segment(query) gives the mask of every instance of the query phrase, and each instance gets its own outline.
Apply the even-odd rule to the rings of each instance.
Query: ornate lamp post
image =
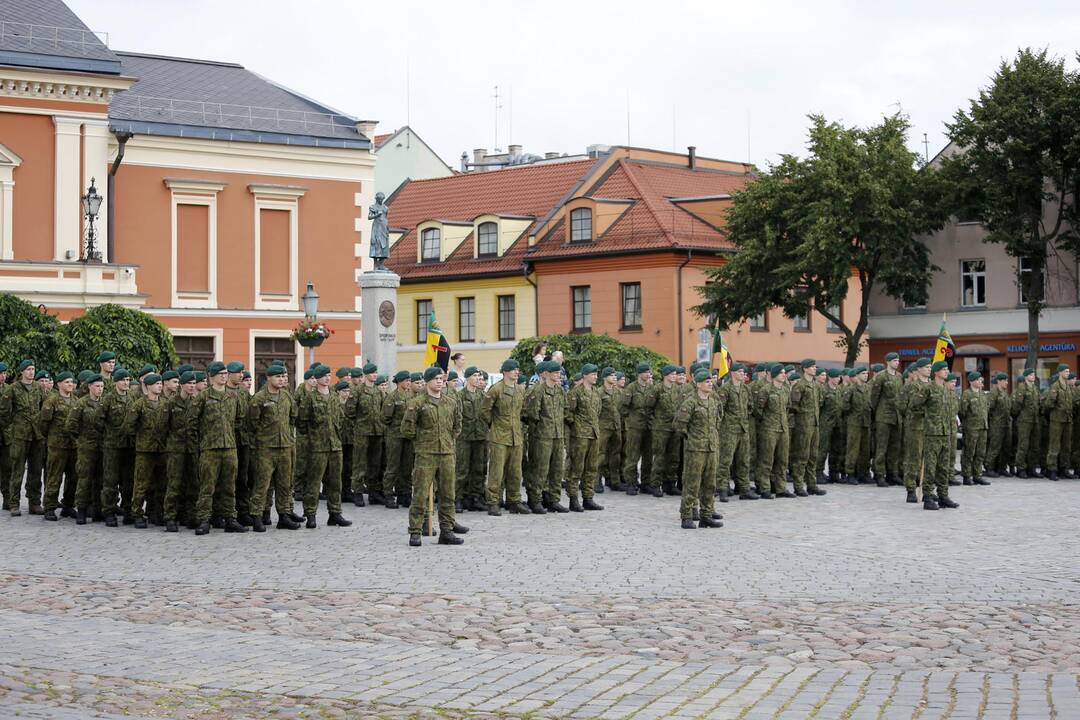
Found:
[[[301,298],[305,315],[305,319],[309,324],[314,325],[317,319],[317,315],[319,296],[315,289],[312,281],[309,281],[305,292]],[[299,336],[298,340],[301,345],[309,349],[309,356],[308,361],[309,365],[315,362],[315,348],[321,345],[326,338],[322,335]]]
[[[85,251],[83,259],[84,263],[101,263],[101,255],[96,248],[96,231],[94,223],[99,213],[103,197],[97,193],[94,177],[86,194],[81,199],[83,215],[87,218],[87,235]]]

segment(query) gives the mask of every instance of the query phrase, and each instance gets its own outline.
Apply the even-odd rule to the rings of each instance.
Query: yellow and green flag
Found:
[[[713,330],[713,345],[712,352],[714,355],[719,353],[720,357],[717,367],[718,371],[718,377],[723,378],[729,373],[731,364],[730,354],[720,331],[719,324]]]
[[[425,366],[428,367],[436,365],[447,371],[450,357],[450,347],[437,321],[433,310],[430,316],[426,337]]]
[[[943,317],[935,347],[933,361],[936,362],[942,360],[946,361],[951,372],[956,350],[955,343],[948,332],[946,326],[946,318],[943,313]]]

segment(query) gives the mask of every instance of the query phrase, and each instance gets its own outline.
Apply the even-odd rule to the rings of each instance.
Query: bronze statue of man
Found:
[[[385,197],[384,193],[378,192],[375,197],[375,203],[368,208],[368,219],[373,221],[372,226],[369,256],[375,260],[374,269],[378,271],[386,270],[384,263],[389,254],[389,245],[388,206],[384,203]]]

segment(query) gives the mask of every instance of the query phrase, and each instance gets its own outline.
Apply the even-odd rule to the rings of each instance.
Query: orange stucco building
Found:
[[[320,295],[319,314],[336,332],[318,351],[319,359],[335,366],[358,363],[360,316],[356,275],[366,261],[361,241],[369,224],[361,210],[374,200],[374,160],[369,139],[375,123],[355,120],[234,64],[118,52],[106,47],[61,0],[11,0],[0,6],[0,258],[0,291],[15,293],[66,320],[97,304],[116,303],[150,312],[173,331],[180,356],[200,366],[214,359],[239,359],[257,369],[280,357],[294,370],[304,359],[289,334],[303,316],[301,298],[309,281]],[[87,229],[80,202],[92,182],[103,201],[95,226],[101,263],[85,262]]]

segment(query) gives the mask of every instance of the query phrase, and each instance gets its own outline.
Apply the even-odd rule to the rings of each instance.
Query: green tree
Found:
[[[952,184],[956,211],[965,216],[979,218],[987,228],[986,241],[1003,244],[1009,256],[1027,259],[1030,269],[1024,287],[1028,317],[1028,364],[1034,367],[1039,347],[1039,316],[1045,304],[1045,271],[1048,258],[1064,251],[1080,255],[1080,244],[1074,230],[1080,193],[1080,74],[1066,70],[1063,60],[1029,49],[1020,50],[1012,61],[1003,61],[987,87],[971,100],[967,111],[959,110],[947,130],[957,152],[942,162],[943,174]]]
[[[626,345],[607,335],[581,334],[562,335],[555,334],[520,340],[511,353],[511,357],[519,362],[523,374],[528,377],[535,373],[534,348],[540,344],[546,345],[548,352],[562,351],[564,355],[564,366],[571,375],[579,371],[585,363],[595,364],[601,368],[610,366],[633,377],[634,367],[641,362],[647,362],[655,370],[670,362],[668,358],[646,347]]]
[[[96,359],[101,350],[111,350],[117,354],[118,364],[131,369],[137,369],[145,364],[152,364],[160,369],[175,367],[178,363],[171,334],[162,324],[146,313],[116,305],[108,304],[90,309],[64,326],[63,331],[73,368],[97,368]]]
[[[0,358],[12,367],[25,358],[33,359],[39,369],[60,370],[64,364],[66,347],[61,332],[61,323],[57,318],[14,295],[3,293],[0,297]]]
[[[918,236],[941,227],[946,217],[939,176],[906,146],[909,122],[898,113],[869,128],[847,127],[812,114],[807,157],[786,156],[734,196],[725,231],[737,250],[726,264],[708,272],[709,284],[699,288],[704,300],[693,310],[722,328],[748,319],[777,306],[790,318],[815,312],[833,323],[843,334],[836,344],[845,351],[845,365],[852,365],[866,341],[870,296],[877,288],[912,305],[925,303],[932,266],[927,249]],[[837,311],[849,293],[852,274],[858,278],[861,294],[858,314],[852,318]]]

